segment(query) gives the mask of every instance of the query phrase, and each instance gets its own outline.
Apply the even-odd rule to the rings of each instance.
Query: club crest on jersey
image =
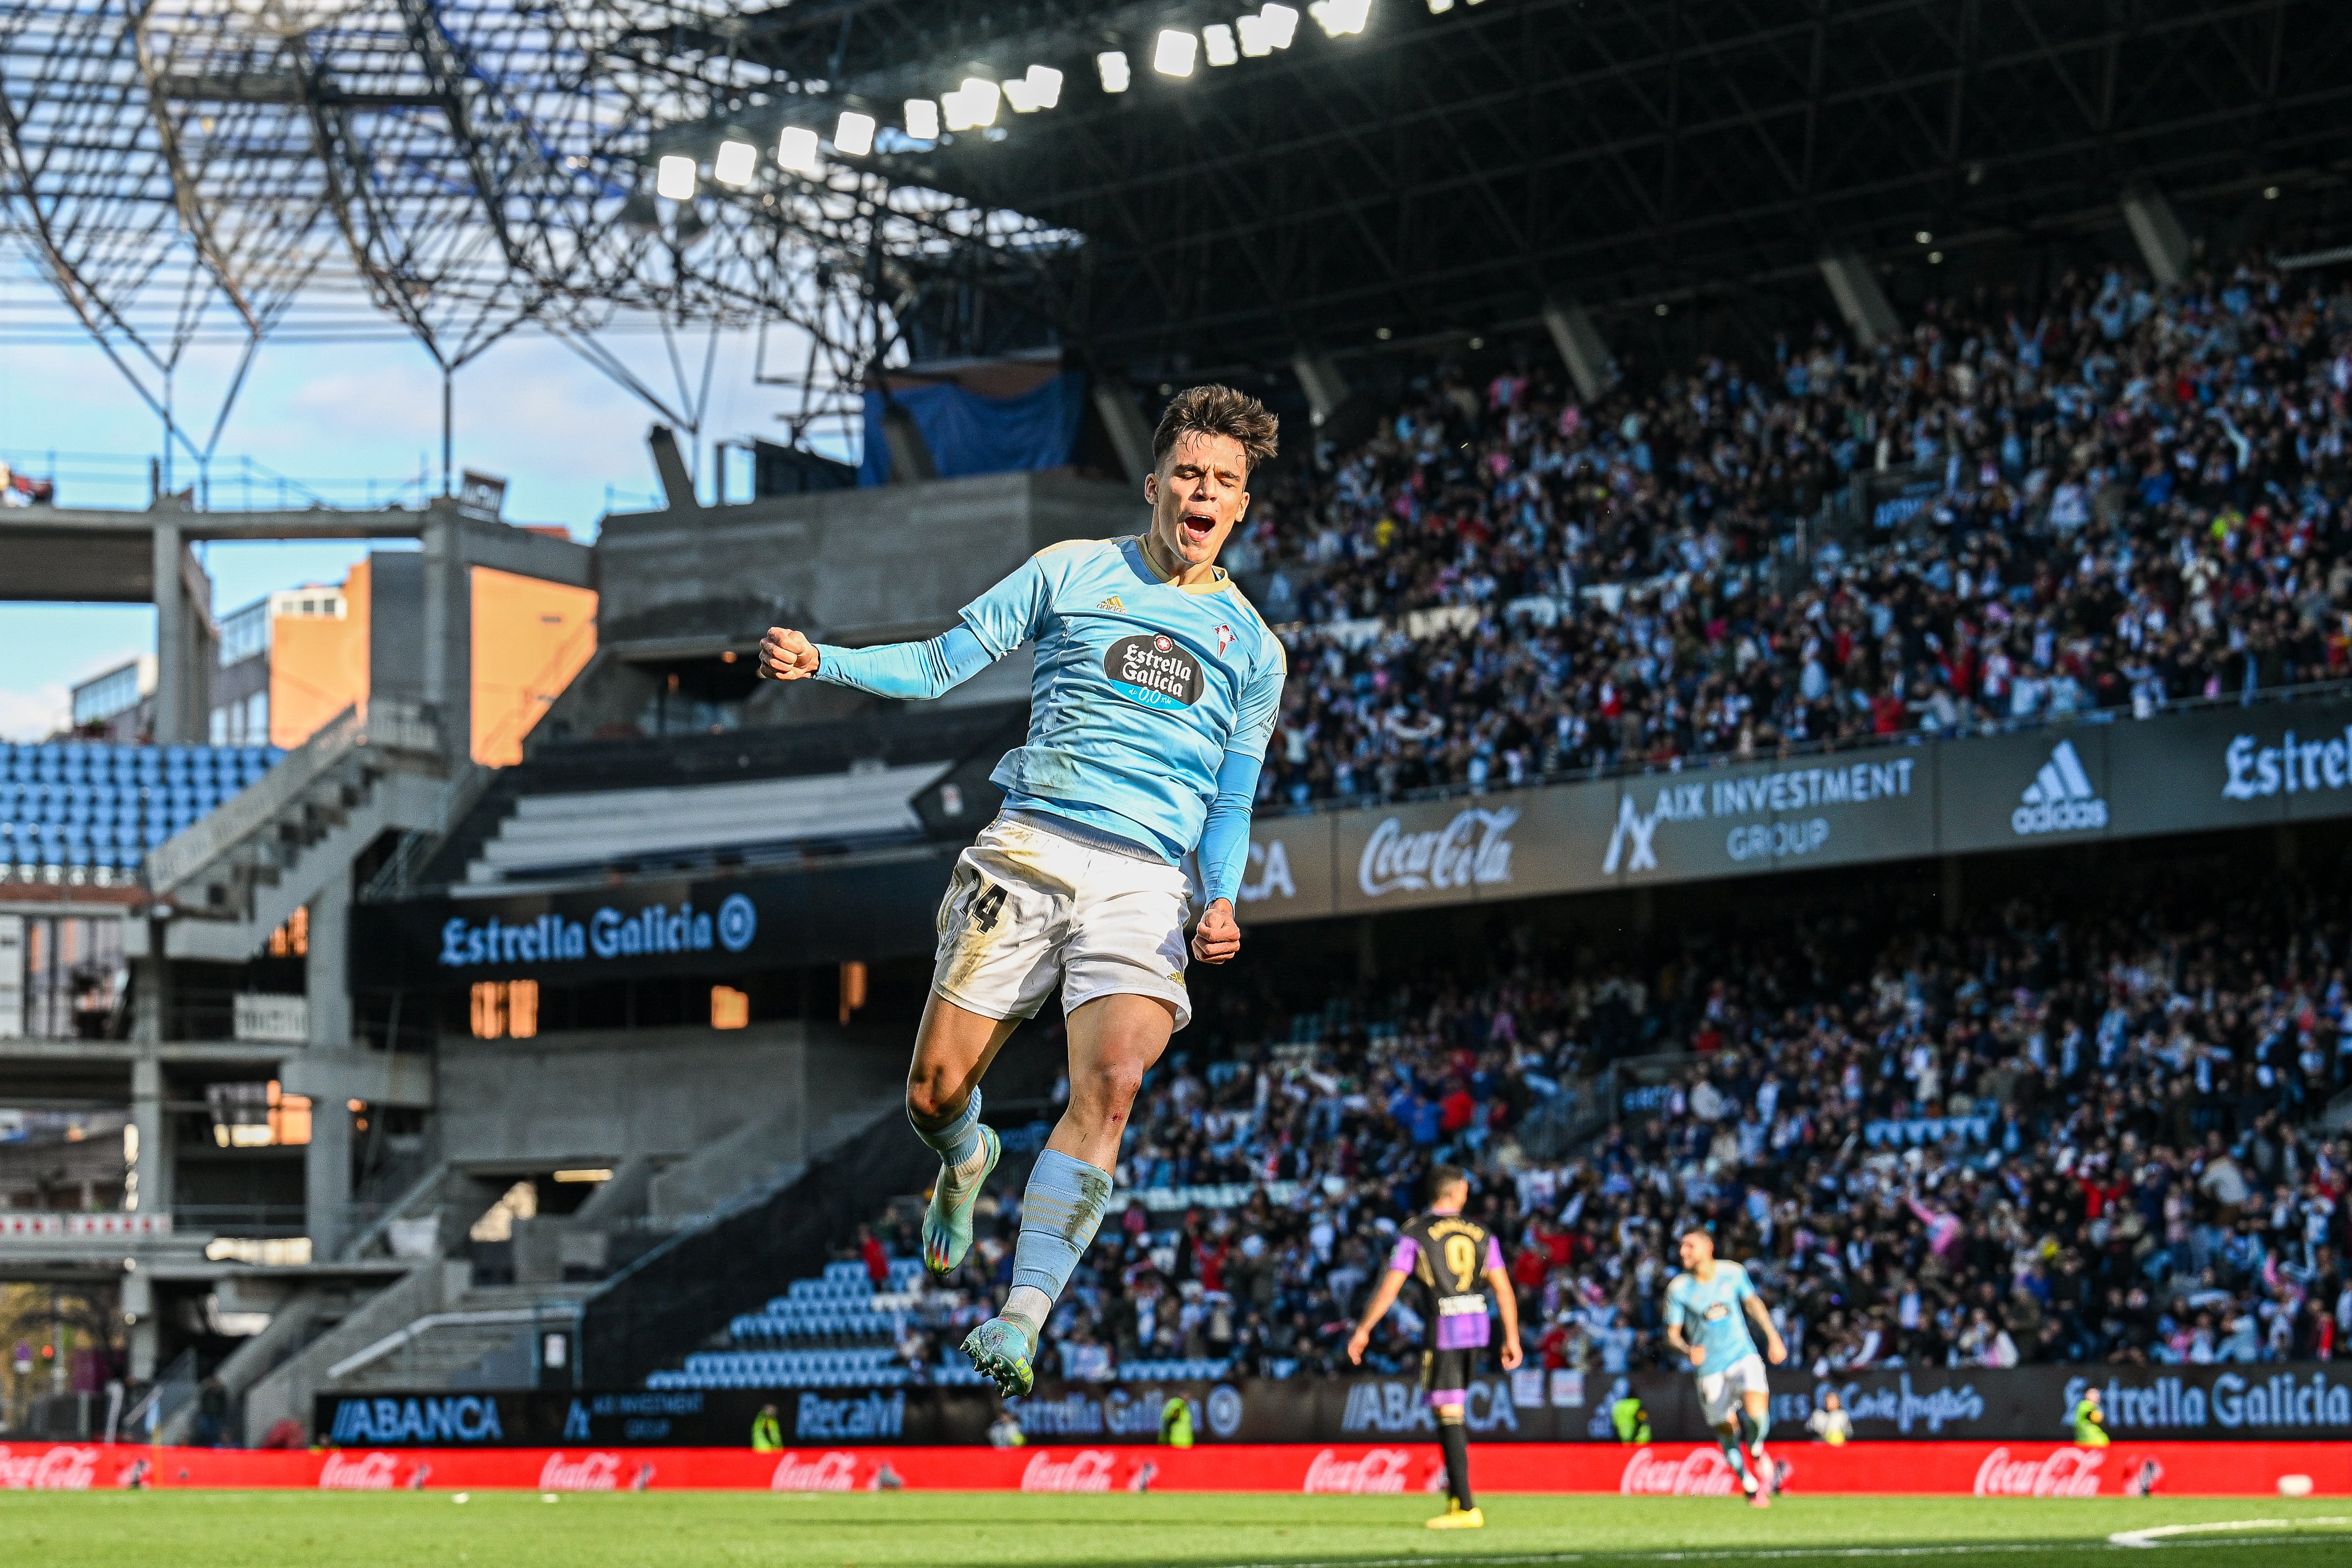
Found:
[[[1220,624],[1213,632],[1218,642],[1218,657],[1223,658],[1235,636],[1229,625]]]
[[[1189,706],[1198,701],[1205,686],[1202,668],[1191,653],[1165,633],[1130,635],[1112,643],[1105,652],[1103,665],[1106,677],[1121,695],[1141,705],[1166,710]]]

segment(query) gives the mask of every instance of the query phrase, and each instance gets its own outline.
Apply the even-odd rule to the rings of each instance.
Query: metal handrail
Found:
[[[334,1382],[401,1349],[436,1328],[447,1326],[495,1326],[511,1324],[532,1324],[550,1320],[577,1321],[582,1312],[578,1303],[551,1302],[527,1307],[435,1313],[418,1319],[332,1364],[327,1369],[326,1381]]]

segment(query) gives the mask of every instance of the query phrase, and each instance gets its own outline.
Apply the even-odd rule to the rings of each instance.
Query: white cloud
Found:
[[[70,714],[68,687],[61,683],[48,683],[29,690],[15,690],[0,687],[0,739],[17,741],[41,741],[64,727]]]

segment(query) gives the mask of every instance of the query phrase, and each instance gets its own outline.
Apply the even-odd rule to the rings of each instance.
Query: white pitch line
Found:
[[[2109,1544],[2121,1547],[2153,1547],[2164,1539],[2189,1535],[2257,1531],[2294,1531],[2313,1526],[2352,1526],[2352,1517],[2331,1516],[2290,1520],[2250,1520],[2157,1526],[2113,1533],[2105,1539]]]
[[[2159,1537],[2265,1529],[2293,1531],[2305,1526],[2352,1526],[2352,1518],[2326,1517],[2294,1521],[2273,1520],[2155,1527],[2098,1538],[2037,1542],[1995,1542],[1903,1546],[1758,1548],[1729,1547],[1703,1550],[1640,1550],[1453,1556],[1439,1552],[1382,1559],[1287,1560],[1227,1564],[1221,1568],[1431,1568],[1436,1564],[1460,1563],[1468,1568],[1505,1568],[1509,1565],[1548,1565],[1627,1561],[1670,1563],[1743,1560],[1907,1558],[2108,1550],[2119,1547],[2155,1549],[2165,1543]],[[2204,1542],[2211,1546],[2253,1546],[2293,1542],[2301,1538],[2292,1533],[2274,1537],[2244,1537]]]

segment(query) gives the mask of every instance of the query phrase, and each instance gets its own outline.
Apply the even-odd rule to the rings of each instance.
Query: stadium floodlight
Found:
[[[1297,10],[1276,0],[1267,0],[1257,15],[1265,27],[1267,42],[1276,49],[1287,48],[1294,40],[1300,16]]]
[[[1236,64],[1240,57],[1234,35],[1231,27],[1223,24],[1213,24],[1202,28],[1202,37],[1206,59],[1211,67],[1223,67]]]
[[[1161,30],[1156,39],[1153,62],[1156,72],[1176,78],[1189,78],[1194,71],[1199,42],[1197,36],[1186,30],[1170,28]]]
[[[751,143],[730,140],[722,141],[713,161],[713,176],[720,183],[737,187],[748,185],[757,171],[757,150]]]
[[[1234,28],[1237,37],[1240,53],[1247,57],[1262,57],[1270,54],[1274,48],[1265,19],[1256,14],[1244,14],[1234,20]]]
[[[1328,37],[1335,38],[1362,33],[1368,22],[1371,0],[1315,0],[1307,8],[1308,14]]]
[[[809,177],[814,177],[822,172],[823,166],[819,152],[819,139],[816,131],[806,127],[786,126],[780,133],[777,148],[777,162],[785,170]]]
[[[1098,53],[1095,57],[1102,89],[1108,94],[1125,93],[1129,89],[1131,81],[1130,69],[1127,56],[1123,51],[1113,50]]]
[[[940,104],[929,99],[913,99],[904,101],[905,127],[908,137],[922,141],[937,141],[941,129]]]
[[[1442,15],[1451,11],[1454,5],[1454,0],[1427,0],[1428,10],[1433,15]]]
[[[863,156],[871,152],[877,123],[874,117],[854,110],[845,110],[839,117],[834,140],[837,151],[845,155]]]
[[[659,195],[676,201],[690,200],[695,193],[697,183],[697,165],[692,158],[682,155],[663,155],[657,166],[656,189]]]
[[[1057,105],[1064,76],[1059,70],[1042,65],[1032,65],[1024,77],[1005,80],[1002,85],[1005,99],[1017,112],[1025,113],[1054,108]]]
[[[982,128],[995,123],[1003,91],[996,82],[978,78],[967,78],[957,89],[943,95],[940,100],[947,129],[950,131]]]

